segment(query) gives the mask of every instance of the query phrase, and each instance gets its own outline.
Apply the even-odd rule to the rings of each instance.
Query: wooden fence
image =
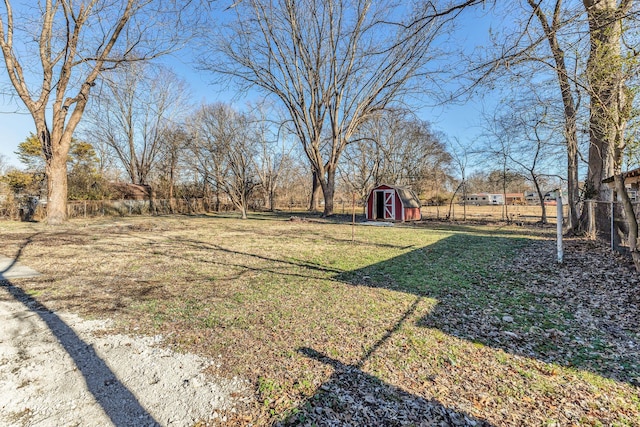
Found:
[[[216,203],[215,198],[174,198],[176,199],[133,200],[68,201],[67,212],[69,218],[85,218],[107,216],[119,216],[165,214],[182,214],[189,215],[220,211],[225,212],[233,211],[234,207],[228,203]],[[505,221],[505,207],[500,205],[473,206],[469,204],[466,208],[466,220],[495,221]],[[465,216],[463,206],[455,203],[452,207],[449,218],[449,205],[435,206],[422,206],[423,219],[455,220],[460,221]],[[541,213],[541,206],[507,205],[506,214],[511,222],[534,223],[540,221]],[[24,210],[14,203],[0,204],[0,218],[18,220],[23,219]],[[304,211],[309,207],[304,201],[296,203],[289,199],[276,206],[277,210],[296,212]],[[334,205],[334,213],[351,214],[353,207],[352,200],[337,199]],[[32,219],[39,220],[45,218],[46,214],[45,206],[37,205]],[[556,223],[556,206],[547,206],[547,213],[548,223]],[[363,214],[364,208],[361,203],[356,203],[356,214]],[[258,205],[250,206],[250,211],[263,210],[263,206]],[[565,205],[565,219],[569,211]]]
[[[69,218],[85,218],[109,216],[154,215],[173,214],[180,214],[191,215],[212,212],[227,212],[235,210],[234,206],[228,203],[217,202],[215,198],[174,198],[176,199],[137,200],[115,200],[67,201],[67,214]],[[43,220],[46,216],[46,207],[41,204],[36,205],[32,215],[28,218],[27,209],[15,202],[0,204],[0,218],[15,220]],[[308,206],[290,201],[281,209],[298,211]],[[254,211],[264,209],[260,204],[255,204],[248,207]]]

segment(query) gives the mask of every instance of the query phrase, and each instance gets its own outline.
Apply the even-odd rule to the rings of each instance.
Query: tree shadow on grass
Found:
[[[332,367],[334,371],[330,378],[319,387],[314,394],[301,405],[285,421],[274,423],[278,426],[304,425],[323,426],[346,425],[358,426],[362,425],[399,426],[412,425],[416,426],[429,425],[472,425],[478,427],[491,427],[490,423],[460,411],[448,408],[434,399],[428,400],[385,382],[374,376],[367,373],[362,370],[365,363],[374,353],[390,339],[415,312],[423,297],[418,297],[399,320],[366,352],[357,364],[347,364],[307,347],[298,348],[298,353]]]
[[[565,253],[565,265],[556,266],[553,242],[536,242],[523,239],[460,233],[452,235],[433,244],[363,268],[338,275],[337,279],[356,285],[384,288],[438,300],[432,311],[418,322],[419,326],[438,329],[450,335],[526,357],[592,372],[601,376],[637,385],[640,374],[640,331],[633,322],[621,323],[617,319],[640,319],[640,308],[637,304],[620,302],[619,293],[630,286],[624,277],[619,278],[600,266],[593,266],[579,254]],[[528,260],[514,267],[513,258],[517,250],[535,247]]]
[[[368,426],[445,425],[443,426],[472,425],[478,427],[488,427],[492,425],[486,421],[447,407],[434,399],[428,400],[405,391],[362,371],[358,365],[348,365],[309,348],[300,348],[299,353],[333,367],[334,372],[328,380],[321,385],[311,397],[300,406],[296,412],[278,425],[304,425],[327,426],[339,425]]]
[[[96,352],[92,346],[84,342],[69,325],[64,322],[57,314],[49,310],[36,299],[29,295],[19,286],[5,279],[0,281],[0,286],[5,289],[15,300],[21,303],[30,311],[37,315],[47,326],[53,335],[71,358],[79,371],[83,376],[88,390],[105,413],[116,427],[130,426],[133,419],[137,425],[160,425],[153,417],[140,403],[135,395],[119,380],[115,374]],[[11,265],[0,272],[0,276],[14,266],[18,261],[25,247],[32,241],[30,237],[20,248]]]

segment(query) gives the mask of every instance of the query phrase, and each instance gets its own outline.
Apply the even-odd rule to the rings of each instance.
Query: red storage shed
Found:
[[[414,191],[406,187],[386,185],[380,185],[371,190],[367,200],[366,216],[368,220],[412,221],[421,219],[420,200]]]

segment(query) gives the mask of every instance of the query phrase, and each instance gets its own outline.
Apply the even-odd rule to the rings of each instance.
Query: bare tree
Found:
[[[214,187],[219,202],[221,191],[228,196],[233,204],[241,213],[243,219],[247,219],[247,213],[249,198],[257,183],[253,160],[256,153],[255,148],[258,135],[252,125],[255,121],[251,120],[247,115],[239,113],[226,104],[204,105],[191,120],[191,128],[193,135],[189,142],[190,149],[195,159],[195,165],[202,177]]]
[[[171,142],[167,137],[170,128],[176,126],[182,119],[188,106],[186,84],[169,70],[142,63],[134,63],[123,66],[104,75],[104,84],[89,113],[89,122],[88,129],[95,139],[102,141],[108,145],[126,172],[132,184],[150,185],[149,177],[167,143]]]
[[[280,182],[279,200],[286,206],[292,209],[299,206],[309,205],[311,197],[311,188],[308,183],[310,177],[308,163],[304,157],[303,153],[296,153],[295,150],[292,154],[291,161],[286,168],[282,170],[279,178]],[[300,150],[299,146],[295,146]]]
[[[486,137],[486,146],[482,149],[488,156],[488,160],[493,164],[498,163],[500,166],[500,172],[501,192],[503,196],[502,213],[502,220],[510,221],[507,202],[508,172],[512,171],[509,169],[513,147],[513,140],[514,136],[512,132],[503,132],[504,127],[499,125],[500,121],[495,111],[493,117],[488,124],[488,134]]]
[[[236,132],[226,148],[227,152],[227,160],[229,164],[229,174],[223,183],[226,191],[235,206],[241,213],[242,219],[247,219],[247,214],[249,199],[255,188],[258,183],[254,167],[253,159],[255,155],[255,149],[254,145],[257,137],[255,133],[247,132],[247,127],[250,121],[246,116],[241,115],[237,118],[236,125],[237,123]]]
[[[632,204],[626,189],[622,172],[623,154],[626,147],[625,133],[627,124],[632,116],[633,92],[627,85],[631,76],[638,73],[633,65],[638,55],[637,51],[627,48],[624,44],[624,25],[634,5],[633,0],[583,0],[589,23],[590,49],[587,70],[590,99],[590,140],[588,180],[601,200],[611,200],[610,191],[601,181],[608,176],[614,176],[615,190],[621,200],[628,227],[629,246],[636,268],[640,272],[640,254],[637,247],[638,231],[638,224]],[[599,230],[607,230],[607,214],[602,203],[596,209],[596,225]],[[626,50],[623,54],[623,45]]]
[[[172,213],[176,211],[175,199],[176,195],[176,183],[179,179],[180,169],[184,159],[190,136],[181,124],[173,124],[169,123],[163,130],[162,135],[163,142],[160,147],[159,157],[157,167],[159,178],[159,185],[163,191],[163,196],[169,200],[169,208]]]
[[[380,141],[383,158],[383,164],[379,171],[378,182],[384,181],[397,184],[410,186],[420,194],[430,189],[438,174],[444,174],[451,163],[451,157],[443,141],[443,135],[433,131],[429,122],[411,117],[404,117],[396,126],[389,124],[387,130],[383,130],[383,134],[390,130],[389,134]]]
[[[579,226],[578,217],[579,184],[578,171],[578,137],[577,133],[578,113],[580,98],[576,88],[576,84],[571,81],[565,53],[559,41],[559,31],[565,23],[562,18],[562,0],[555,0],[552,16],[550,18],[541,6],[542,1],[536,0],[526,0],[541,26],[553,58],[553,68],[555,72],[564,108],[564,135],[566,143],[567,157],[567,179],[569,216],[571,227],[577,230]],[[544,216],[544,203],[542,202]]]
[[[533,93],[529,99],[515,97],[511,101],[504,104],[500,111],[493,128],[504,143],[500,148],[506,150],[510,166],[513,172],[520,174],[530,182],[537,193],[541,209],[541,223],[547,223],[545,199],[546,190],[542,187],[547,178],[557,177],[553,170],[558,163],[562,141],[557,137],[562,134],[561,121],[556,121],[549,111],[552,107],[550,102],[540,99]]]
[[[464,7],[478,2],[468,1],[440,11],[433,2],[419,4],[411,14],[401,13],[396,3],[390,1],[354,0],[247,0],[234,4],[236,16],[227,29],[216,37],[214,51],[224,56],[204,59],[207,68],[224,76],[231,76],[246,87],[258,87],[279,100],[288,112],[296,133],[324,194],[324,216],[332,215],[336,172],[340,157],[360,125],[372,115],[398,101],[408,92],[417,90],[415,77],[422,73],[434,52],[432,46],[437,37],[446,33],[445,25]],[[404,21],[391,22],[401,15],[407,16]],[[323,150],[325,140],[329,145]]]
[[[224,117],[229,114],[230,107],[222,104],[216,105],[203,105],[188,121],[189,132],[191,133],[187,147],[191,158],[190,164],[205,185],[209,185],[212,189],[215,197],[215,212],[220,211],[223,193],[223,182],[227,173],[228,165],[225,160],[224,148],[226,144],[224,140],[229,132],[224,129],[225,124]]]
[[[38,138],[45,156],[48,187],[47,221],[52,224],[63,222],[66,218],[67,182],[67,159],[73,134],[81,120],[92,89],[103,71],[127,62],[136,62],[150,59],[177,48],[179,36],[187,30],[180,25],[186,2],[143,0],[125,0],[116,2],[103,0],[81,0],[73,2],[61,0],[45,0],[30,7],[14,8],[14,1],[3,0],[0,15],[0,46],[11,85],[33,118]]]
[[[463,218],[463,221],[466,221],[467,202],[467,192],[468,188],[467,177],[467,169],[472,153],[468,144],[462,144],[456,137],[450,151],[452,160],[460,174],[460,180],[450,199],[449,206],[449,211],[446,218],[451,218],[453,205],[456,195],[462,189]]]
[[[637,38],[637,4],[632,0],[584,0],[580,3],[571,2],[536,0],[527,0],[526,4],[532,14],[524,19],[523,31],[518,32],[508,43],[501,43],[500,59],[492,63],[492,70],[502,64],[512,71],[523,62],[544,64],[555,73],[565,112],[564,131],[567,143],[569,192],[572,226],[580,230],[587,221],[587,212],[583,211],[579,220],[572,201],[577,201],[577,114],[579,110],[581,93],[590,100],[588,173],[585,182],[585,195],[603,202],[611,201],[611,190],[602,182],[605,177],[618,175],[622,166],[625,141],[625,129],[630,116],[632,97],[625,84],[636,72],[631,69],[638,55],[633,43],[625,44],[625,37],[630,40]],[[597,203],[596,208],[596,231],[600,234],[609,235],[609,213],[606,203]],[[622,179],[616,181],[616,191],[622,200],[625,211],[631,212],[631,206]],[[634,217],[628,214],[630,235],[634,235],[637,228]],[[541,26],[542,33],[537,37],[530,24],[534,18]],[[550,55],[541,54],[537,49],[545,42],[549,48]],[[589,48],[583,44],[588,34]],[[587,64],[582,63],[582,58],[588,56]],[[581,74],[586,76],[586,82],[580,79]]]
[[[363,205],[367,198],[370,190],[375,186],[382,161],[382,156],[380,152],[378,144],[372,143],[369,139],[357,138],[346,147],[338,172],[343,185],[348,189],[349,193],[357,195],[359,200]]]
[[[354,135],[351,143],[346,147],[343,161],[340,166],[342,178],[365,200],[372,186],[380,184],[408,185],[420,194],[433,187],[437,175],[444,175],[451,162],[451,157],[442,141],[442,136],[433,131],[429,123],[418,119],[405,110],[389,110],[380,112],[367,120]]]
[[[268,118],[266,112],[262,105],[257,111],[256,121],[253,125],[256,130],[256,154],[253,160],[253,165],[259,181],[259,188],[263,194],[264,201],[266,209],[270,211],[275,211],[275,206],[276,194],[280,184],[282,174],[292,163],[291,153],[293,144],[288,140],[288,132],[285,121],[280,118]]]
[[[521,17],[517,25],[494,37],[494,47],[490,52],[493,57],[479,68],[484,71],[481,80],[493,75],[506,75],[511,79],[525,84],[531,92],[549,92],[549,85],[532,85],[527,83],[534,81],[539,82],[547,76],[555,80],[555,92],[562,103],[562,119],[566,150],[567,178],[569,215],[571,226],[576,231],[579,227],[579,181],[578,177],[579,155],[578,125],[582,86],[579,76],[582,63],[580,51],[584,48],[579,35],[584,29],[584,21],[580,18],[581,11],[572,4],[567,7],[562,0],[523,0],[502,5],[501,11]]]

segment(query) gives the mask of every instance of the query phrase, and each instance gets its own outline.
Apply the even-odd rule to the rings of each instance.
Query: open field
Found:
[[[486,205],[482,206],[466,205],[466,220],[498,221],[504,220],[504,205]],[[532,223],[540,221],[542,208],[540,206],[524,205],[507,205],[507,215],[513,222]],[[449,205],[443,206],[423,206],[422,209],[423,218],[434,219],[444,219],[449,211]],[[546,206],[547,221],[551,224],[555,224],[557,219],[557,206],[553,205]],[[452,211],[452,218],[456,220],[463,220],[463,206],[459,204],[454,204]],[[566,219],[568,213],[568,208],[565,204],[563,207],[563,214]]]
[[[253,385],[252,402],[238,413],[225,414],[238,425],[306,424],[311,425],[427,425],[429,419],[449,425],[640,425],[640,279],[625,263],[591,241],[568,240],[565,265],[555,264],[554,229],[515,227],[428,224],[418,227],[355,227],[355,243],[350,225],[313,220],[293,221],[261,213],[244,222],[232,216],[169,217],[75,220],[62,227],[0,221],[1,255],[13,256],[44,274],[38,278],[11,281],[45,306],[94,318],[114,318],[114,332],[164,336],[167,346],[217,359],[208,372],[215,377],[246,377]]]

